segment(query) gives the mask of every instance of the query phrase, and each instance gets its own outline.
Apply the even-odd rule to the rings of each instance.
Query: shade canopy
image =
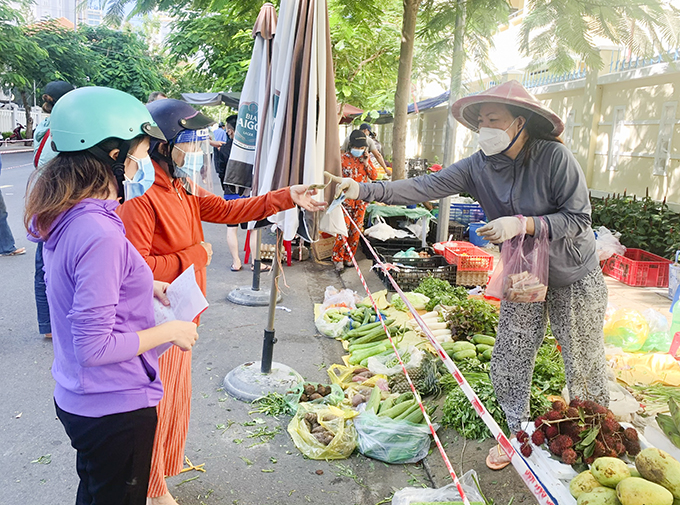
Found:
[[[224,104],[234,109],[238,109],[241,94],[238,92],[211,92],[209,93],[182,93],[183,100],[193,105],[210,106],[214,106]]]

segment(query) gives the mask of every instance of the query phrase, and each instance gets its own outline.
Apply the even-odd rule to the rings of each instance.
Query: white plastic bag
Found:
[[[394,375],[402,372],[402,366],[398,363],[394,366],[388,368],[385,364],[396,357],[394,355],[378,356],[373,356],[368,358],[367,363],[367,368],[373,373],[377,375],[380,374],[388,376]],[[403,358],[404,353],[407,353],[411,356],[405,364],[407,370],[419,368],[422,362],[424,356],[424,352],[414,346],[410,346],[404,351],[400,349],[399,351]]]
[[[641,313],[646,320],[649,326],[649,334],[661,332],[669,332],[669,326],[668,319],[664,315],[657,311],[651,308],[650,308]]]
[[[321,309],[321,313],[325,312],[328,308],[335,307],[345,307],[349,309],[356,309],[356,303],[361,301],[361,299],[354,291],[347,289],[338,290],[333,286],[327,286],[324,296],[324,300]]]
[[[334,323],[326,321],[322,312],[321,315],[316,319],[315,324],[316,328],[321,334],[330,338],[336,338],[340,337],[348,326],[350,322],[350,318],[346,316],[339,321]]]
[[[392,499],[392,505],[410,505],[418,502],[457,501],[462,501],[462,498],[458,492],[456,485],[452,483],[438,489],[409,487],[396,492]],[[475,483],[478,478],[475,470],[469,470],[460,479],[461,485],[467,497],[470,502],[485,502],[480,494]]]
[[[596,249],[600,262],[610,258],[613,254],[617,254],[621,255],[625,254],[626,248],[619,241],[621,234],[617,232],[614,235],[610,230],[603,226],[602,226],[597,230]]]
[[[400,238],[413,237],[410,233],[404,230],[399,230],[392,227],[385,223],[381,216],[376,219],[376,224],[370,227],[363,232],[368,237],[374,238],[383,241],[395,238]]]

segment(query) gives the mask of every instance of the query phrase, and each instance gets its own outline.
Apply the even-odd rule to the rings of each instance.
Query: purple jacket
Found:
[[[136,356],[139,346],[137,331],[155,326],[153,306],[153,278],[151,270],[141,256],[126,238],[123,223],[114,211],[119,204],[114,200],[85,199],[56,218],[44,247],[45,277],[53,330],[54,358],[52,373],[56,381],[55,400],[61,409],[73,414],[89,417],[97,417],[155,406],[161,399],[163,391],[158,370],[158,348]]]

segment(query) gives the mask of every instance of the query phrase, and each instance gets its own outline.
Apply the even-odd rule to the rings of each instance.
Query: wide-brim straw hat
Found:
[[[453,103],[452,111],[453,116],[462,124],[473,131],[478,132],[478,118],[481,105],[485,103],[498,103],[520,107],[532,112],[538,116],[547,133],[558,136],[564,131],[564,124],[560,117],[551,110],[543,105],[536,97],[531,94],[516,80],[511,80],[474,95],[464,97]]]

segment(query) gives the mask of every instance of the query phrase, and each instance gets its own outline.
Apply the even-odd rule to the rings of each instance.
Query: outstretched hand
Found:
[[[314,212],[325,209],[327,205],[325,202],[319,202],[312,197],[317,194],[317,190],[305,185],[294,185],[289,188],[293,202],[300,207],[311,212]]]
[[[334,175],[326,171],[324,175],[329,178],[333,181],[337,183],[335,197],[337,199],[344,193],[347,199],[354,200],[358,199],[360,190],[358,182],[350,178],[345,178]]]

